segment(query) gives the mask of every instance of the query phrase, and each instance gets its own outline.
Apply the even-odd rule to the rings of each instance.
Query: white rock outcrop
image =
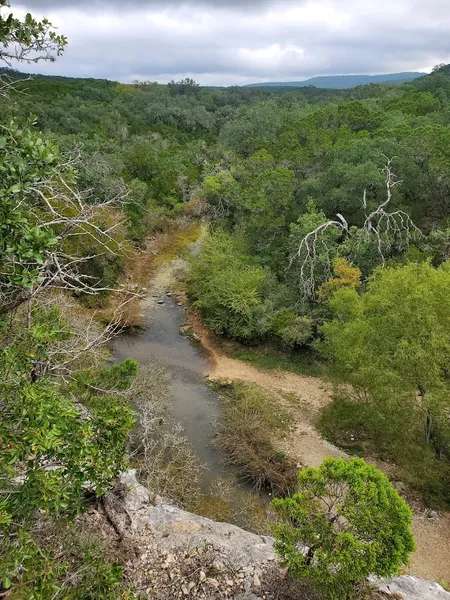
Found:
[[[413,576],[403,576],[384,582],[376,584],[381,591],[393,597],[400,597],[406,600],[450,600],[450,593],[445,591],[439,584],[421,579]]]
[[[232,561],[244,566],[248,565],[274,561],[276,557],[273,547],[273,538],[266,536],[262,536],[248,532],[236,526],[226,523],[218,522],[190,513],[170,504],[167,500],[157,497],[151,505],[147,490],[137,482],[134,471],[127,471],[121,475],[121,484],[126,486],[127,491],[124,497],[124,505],[131,522],[131,528],[133,532],[150,531],[160,547],[169,549],[191,547],[209,543],[217,548]]]
[[[122,497],[123,509],[128,521],[130,534],[135,536],[145,532],[150,535],[159,548],[170,551],[192,548],[206,544],[210,544],[217,548],[230,564],[234,564],[244,572],[255,573],[258,579],[264,567],[275,564],[276,558],[271,537],[254,534],[227,523],[217,522],[185,511],[173,505],[167,500],[157,497],[151,503],[148,491],[137,481],[135,471],[131,470],[122,474],[120,482],[123,488]],[[403,576],[389,580],[377,581],[376,585],[386,598],[409,600],[450,600],[450,593],[446,592],[440,585],[411,576]],[[258,600],[258,596],[249,591],[248,595],[242,594],[241,598],[250,598]]]

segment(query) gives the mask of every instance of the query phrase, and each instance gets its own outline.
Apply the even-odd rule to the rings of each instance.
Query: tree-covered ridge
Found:
[[[0,592],[19,598],[92,598],[130,597],[118,565],[107,563],[95,549],[81,551],[78,543],[66,546],[67,521],[85,508],[87,497],[100,497],[126,464],[127,441],[134,418],[130,400],[138,368],[132,360],[107,369],[104,345],[117,330],[117,318],[105,326],[86,316],[81,307],[100,306],[116,285],[126,255],[152,232],[169,228],[174,220],[202,219],[206,224],[199,254],[192,258],[188,286],[190,298],[214,333],[249,344],[270,343],[285,352],[320,353],[350,385],[355,397],[339,399],[322,415],[322,430],[331,438],[353,430],[358,439],[403,469],[402,475],[432,501],[449,502],[449,318],[450,196],[449,192],[450,68],[441,65],[430,75],[403,86],[370,85],[337,92],[310,89],[282,91],[202,88],[192,81],[124,84],[102,80],[37,77],[27,81],[20,73],[5,71],[0,90],[0,414],[3,425],[0,440]],[[324,524],[321,500],[328,500],[328,477],[337,477],[351,493],[342,518],[354,517],[354,506],[377,497],[381,521],[391,498],[404,525],[381,542],[371,526],[372,543],[358,539],[368,522],[357,522],[351,545],[365,551],[377,573],[392,573],[413,549],[408,531],[410,514],[383,476],[363,462],[344,462],[300,475],[300,485],[318,481],[320,502],[311,502],[306,519],[316,511],[317,523]],[[66,38],[56,36],[49,21],[9,18],[9,1],[0,0],[0,60],[9,63],[11,50],[19,60],[52,60],[64,49]],[[47,525],[60,527],[42,552],[39,536]],[[360,564],[345,585],[368,573]],[[397,559],[384,555],[385,545],[396,545]],[[285,530],[287,543],[298,532]],[[335,527],[328,527],[329,539],[334,540]],[[343,565],[355,562],[345,554]],[[70,579],[75,564],[78,577]]]
[[[414,72],[404,72],[400,73],[393,73],[377,75],[355,75],[319,76],[300,81],[278,82],[265,82],[248,84],[246,87],[269,87],[273,88],[296,87],[303,87],[312,86],[324,89],[346,89],[353,88],[359,85],[376,84],[376,83],[387,84],[399,84],[411,81],[421,76],[426,75],[426,73]]]

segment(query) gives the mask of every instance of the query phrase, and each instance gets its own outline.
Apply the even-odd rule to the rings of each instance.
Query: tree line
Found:
[[[307,352],[325,358],[352,387],[348,397],[338,399],[322,414],[321,429],[330,439],[344,446],[349,435],[362,446],[397,465],[404,480],[422,491],[429,502],[449,504],[450,460],[449,360],[450,356],[450,155],[450,67],[441,65],[429,75],[402,86],[371,85],[343,91],[304,89],[283,91],[235,88],[202,88],[190,80],[161,85],[149,82],[126,85],[111,81],[38,76],[32,80],[10,68],[12,58],[27,61],[52,60],[63,52],[67,39],[56,35],[48,21],[38,22],[30,15],[21,20],[10,15],[8,0],[0,0],[0,59],[3,64],[0,91],[0,377],[1,446],[0,487],[1,591],[15,590],[16,597],[51,598],[61,589],[67,598],[131,598],[119,566],[107,562],[96,547],[82,548],[75,533],[61,561],[59,547],[67,538],[66,519],[82,512],[89,494],[100,497],[126,464],[127,442],[135,418],[129,402],[139,365],[130,360],[106,369],[102,345],[115,334],[116,321],[104,325],[79,319],[76,305],[100,306],[115,288],[127,250],[140,245],[149,233],[168,228],[175,219],[201,219],[208,224],[199,254],[192,258],[188,286],[189,295],[214,333],[249,345],[267,343],[286,353]],[[385,479],[359,461],[328,466],[300,475],[299,494],[277,505],[287,524],[278,531],[279,550],[297,574],[310,576],[326,586],[340,556],[330,561],[320,544],[311,543],[318,530],[297,527],[313,513],[329,552],[336,540],[336,528],[349,520],[362,480],[374,483],[360,502],[388,494],[396,511],[389,513],[388,528],[400,514],[402,526],[383,536],[397,549],[388,555],[366,522],[357,522],[351,534],[337,536],[367,558],[340,582],[345,589],[369,569],[389,575],[406,559],[413,546],[408,531],[410,513]],[[326,523],[318,496],[328,498],[336,477],[349,494],[339,501],[350,511],[340,519],[328,514]],[[53,542],[41,549],[42,531],[36,532],[36,514],[52,528]],[[301,536],[312,554],[299,555],[296,549]],[[361,545],[360,534],[374,536],[373,544]],[[386,518],[385,504],[376,515],[379,524]],[[72,572],[79,572],[76,587],[71,584]],[[309,479],[318,487],[310,494]]]

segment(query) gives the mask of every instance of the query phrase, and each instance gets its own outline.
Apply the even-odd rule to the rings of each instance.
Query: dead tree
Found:
[[[83,273],[84,264],[104,254],[120,256],[126,254],[126,246],[116,234],[125,223],[125,219],[116,208],[124,201],[125,196],[118,196],[96,203],[90,203],[89,192],[83,194],[72,185],[64,173],[70,173],[79,160],[78,156],[59,166],[59,174],[50,179],[36,183],[27,189],[25,196],[17,200],[17,206],[14,210],[20,210],[25,204],[27,213],[36,227],[45,232],[51,232],[55,241],[54,245],[46,248],[40,261],[23,259],[16,253],[6,253],[2,258],[0,289],[0,312],[4,315],[14,310],[27,301],[30,307],[33,302],[44,290],[53,289],[66,290],[72,293],[94,295],[102,292],[115,290],[90,275]],[[82,256],[77,256],[67,251],[68,244],[75,238],[86,238],[86,246],[91,242],[96,248],[96,253]],[[27,286],[12,284],[9,274],[33,272],[33,276]]]
[[[375,242],[381,263],[384,267],[386,260],[386,256],[392,247],[393,239],[402,238],[407,247],[414,236],[422,237],[422,233],[412,220],[409,214],[402,210],[389,211],[392,198],[392,190],[403,182],[396,180],[392,168],[392,159],[382,156],[387,161],[381,172],[385,175],[386,187],[386,199],[371,212],[367,213],[367,191],[364,190],[362,202],[365,218],[362,228],[356,231],[363,233],[363,237],[373,239]],[[347,238],[353,236],[354,232],[349,226],[345,218],[339,212],[335,218],[321,224],[303,237],[297,251],[291,259],[290,266],[296,260],[300,260],[300,285],[304,299],[315,299],[316,275],[317,261],[319,253],[325,258],[325,268],[331,276],[332,270],[332,253],[324,237],[326,230],[333,230]]]

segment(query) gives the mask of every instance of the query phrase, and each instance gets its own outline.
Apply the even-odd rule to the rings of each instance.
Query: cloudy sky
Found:
[[[108,78],[125,82],[137,79],[164,82],[189,76],[204,85],[237,85],[258,81],[281,81],[298,80],[317,75],[397,72],[414,70],[429,71],[436,63],[450,63],[450,0],[119,0],[11,0],[16,13],[21,13],[28,10],[38,17],[47,16],[70,41],[64,56],[57,63],[30,67],[27,71],[75,76]]]

